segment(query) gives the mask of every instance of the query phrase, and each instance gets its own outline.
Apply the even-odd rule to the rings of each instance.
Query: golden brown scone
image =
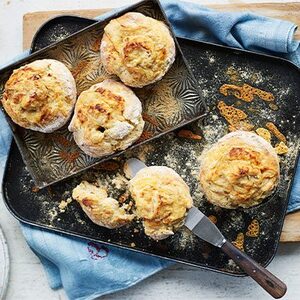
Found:
[[[129,188],[131,195],[135,201],[136,211],[136,215],[143,220],[143,223],[145,234],[156,240],[164,239],[174,234],[174,231],[182,225],[187,211],[191,207],[193,202],[191,197],[189,188],[183,180],[175,171],[170,168],[162,166],[153,166],[141,169],[129,183]]]
[[[75,112],[70,124],[69,129],[73,134],[76,143],[85,153],[93,157],[102,157],[127,148],[137,140],[141,136],[144,126],[144,122],[141,115],[142,111],[141,103],[134,93],[127,87],[123,84],[110,79],[107,79],[100,83],[93,85],[87,90],[81,93],[77,101],[75,108]]]
[[[112,198],[108,197],[106,190],[89,183],[87,181],[83,181],[72,191],[72,196],[80,205],[89,218],[96,224],[110,229],[118,228],[132,221],[135,215],[127,214],[123,207],[120,207],[118,201]]]
[[[167,26],[162,22],[146,16],[140,13],[133,12],[129,12],[118,18],[110,21],[108,25],[104,28],[104,34],[102,39],[100,48],[101,54],[101,59],[104,66],[108,73],[117,75],[126,85],[134,87],[142,87],[160,80],[167,72],[175,60],[175,44],[173,39]]]
[[[201,156],[200,175],[200,184],[205,195],[208,201],[215,205],[225,208],[232,209],[239,207],[247,208],[261,203],[264,199],[270,195],[279,182],[280,173],[279,160],[273,147],[265,140],[261,137],[253,133],[242,131],[235,131],[224,136],[206,152]]]
[[[72,113],[76,100],[76,86],[74,78],[68,68],[62,63],[56,60],[50,59],[37,60],[20,68],[15,70],[6,83],[5,90],[2,100],[3,107],[12,120],[20,126],[25,128],[46,133],[52,132],[65,125]]]

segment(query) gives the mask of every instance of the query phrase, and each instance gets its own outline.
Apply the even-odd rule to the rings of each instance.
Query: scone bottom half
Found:
[[[75,81],[70,71],[64,64],[59,61],[51,59],[41,59],[23,66],[18,69],[14,70],[5,85],[5,89],[2,100],[3,107],[13,122],[24,128],[45,133],[51,133],[65,125],[71,116],[76,100],[77,94]]]
[[[129,12],[116,19],[111,20],[105,28],[100,47],[101,60],[104,67],[109,74],[117,75],[123,83],[129,86],[140,88],[158,81],[165,75],[172,65],[175,60],[176,53],[176,49],[174,40],[167,25],[160,21],[136,12]]]
[[[87,154],[93,157],[101,157],[109,155],[121,150],[124,150],[134,143],[142,134],[144,126],[144,121],[142,117],[142,106],[140,101],[131,89],[119,82],[109,79],[103,81],[92,86],[87,90],[81,93],[76,103],[74,115],[68,128],[73,134],[74,139],[77,145]]]
[[[205,195],[208,201],[217,206],[229,209],[242,208],[248,208],[259,204],[273,193],[279,182],[280,173],[279,159],[272,145],[255,133],[243,131],[236,131],[226,135],[217,142],[209,149],[202,154],[200,168],[200,174],[199,179],[201,188]]]
[[[77,186],[73,191],[72,196],[80,205],[83,210],[91,220],[97,225],[111,229],[118,228],[130,223],[135,218],[140,219],[143,225],[145,234],[155,240],[161,240],[170,236],[183,225],[185,217],[189,208],[191,208],[193,202],[191,197],[189,188],[180,176],[173,170],[167,167],[161,166],[152,166],[139,171],[134,178],[129,181],[129,190],[134,203],[131,213],[128,212],[128,206],[125,204],[120,205],[118,201],[108,196],[105,189],[84,181]]]
[[[105,189],[92,184],[86,181],[82,181],[72,192],[72,197],[78,202],[83,210],[91,220],[91,221],[100,226],[112,229],[118,228],[127,224],[131,222],[134,218],[134,214],[128,214],[125,209],[125,206],[120,207],[118,201],[108,196]]]

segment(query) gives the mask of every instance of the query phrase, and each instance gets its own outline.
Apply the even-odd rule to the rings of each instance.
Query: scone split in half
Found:
[[[131,145],[141,136],[144,126],[144,122],[142,116],[142,106],[140,101],[130,89],[121,83],[110,79],[107,79],[100,83],[93,85],[87,90],[81,93],[76,103],[74,115],[69,126],[69,130],[73,133],[74,139],[78,146],[87,154],[93,157],[102,157],[127,148]]]
[[[225,208],[232,209],[239,207],[246,208],[251,207],[260,203],[269,196],[278,184],[280,175],[279,159],[273,147],[265,140],[254,133],[243,131],[235,131],[224,136],[206,152],[201,156],[200,173],[200,185],[208,201],[215,205]]]
[[[12,120],[21,127],[45,133],[49,133],[54,131],[66,124],[72,113],[76,100],[76,86],[74,78],[68,68],[62,63],[56,60],[50,59],[42,59],[30,63],[15,70],[6,83],[2,101],[3,107]]]
[[[104,33],[100,47],[102,63],[108,73],[117,75],[126,85],[133,87],[142,87],[160,80],[167,72],[175,60],[175,43],[170,32],[168,27],[161,21],[156,20],[152,18],[136,12],[129,12],[118,18],[110,21],[108,25],[104,28]]]
[[[175,230],[182,226],[188,209],[191,208],[193,201],[191,197],[189,188],[183,180],[175,171],[170,168],[162,166],[153,166],[141,169],[129,183],[129,189],[132,197],[135,202],[135,214],[142,220],[144,228],[145,234],[156,240],[164,239],[171,235],[173,235]]]
[[[78,202],[83,210],[92,221],[97,225],[111,229],[118,228],[125,225],[129,223],[134,219],[134,215],[127,213],[123,207],[120,207],[118,201],[112,198],[108,197],[106,190],[104,188],[98,187],[86,181],[82,181],[72,192],[72,197]]]

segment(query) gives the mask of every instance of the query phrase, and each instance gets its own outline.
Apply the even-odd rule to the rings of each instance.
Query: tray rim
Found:
[[[36,40],[39,35],[44,28],[46,26],[54,21],[58,19],[64,18],[71,19],[71,18],[74,19],[82,20],[84,22],[88,21],[89,22],[93,22],[89,24],[91,25],[87,25],[87,27],[93,25],[97,23],[98,21],[94,19],[86,18],[74,15],[61,14],[63,15],[56,16],[49,19],[42,23],[35,33],[34,34],[32,38],[31,44],[29,48],[29,52],[30,54],[35,53],[38,51],[34,51],[34,46],[36,42]],[[78,31],[74,33],[74,34],[79,32]],[[83,29],[85,29],[84,27]]]
[[[105,244],[115,246],[121,248],[138,252],[178,262],[188,265],[197,267],[215,272],[238,277],[243,277],[247,275],[243,273],[234,273],[227,270],[222,270],[211,266],[207,266],[200,264],[196,264],[187,262],[165,256],[161,256],[157,254],[148,253],[148,252],[113,243],[102,241],[88,237],[84,235],[74,233],[67,230],[61,230],[56,228],[52,228],[42,224],[32,222],[22,218],[22,216],[18,215],[8,203],[7,198],[5,186],[4,182],[7,175],[9,157],[10,157],[13,145],[11,145],[10,151],[6,165],[1,188],[2,188],[3,194],[5,201],[5,205],[15,218],[25,223],[33,226],[42,228],[81,238],[91,240]],[[270,55],[263,54],[241,49],[215,44],[213,43],[201,42],[190,39],[180,38],[189,41],[193,43],[207,44],[219,48],[224,48],[235,51],[244,52],[260,56],[266,56],[273,59],[289,63],[290,67],[296,67],[296,71],[300,71],[300,69],[294,64],[286,59]],[[300,148],[297,154],[293,168],[293,173],[292,178],[290,184],[288,188],[287,199],[289,198],[292,186],[294,181],[296,169],[297,164],[300,159]],[[268,266],[269,264],[274,258],[278,249],[280,234],[279,234],[274,246],[274,250],[269,260],[265,262],[264,266]],[[280,233],[281,233],[288,203],[286,200],[285,210],[280,219],[281,224]],[[58,16],[50,20],[58,18],[65,17],[63,16]],[[84,18],[73,16],[77,18],[91,20],[91,19]]]
[[[241,273],[232,273],[227,270],[216,269],[210,266],[200,265],[195,264],[184,261],[179,261],[173,258],[168,258],[168,257],[150,253],[137,249],[132,248],[112,243],[100,241],[92,238],[81,235],[76,234],[67,230],[61,230],[54,228],[49,227],[45,225],[31,222],[25,220],[14,211],[8,204],[5,186],[5,179],[7,176],[8,169],[8,165],[13,147],[20,152],[16,144],[14,146],[15,141],[12,142],[8,155],[4,171],[2,184],[0,188],[0,193],[2,189],[3,196],[6,207],[15,218],[27,224],[45,229],[54,231],[60,233],[94,241],[113,246],[154,256],[173,261],[182,263],[186,265],[195,266],[203,269],[208,270],[215,272],[237,277],[244,277],[248,275]],[[274,56],[262,53],[231,47],[225,45],[221,45],[214,43],[199,41],[191,39],[179,37],[181,39],[189,41],[193,43],[207,44],[219,48],[225,48],[231,50],[240,52],[244,52],[260,56],[268,57],[272,59],[279,60],[286,62],[292,67],[293,67],[300,71],[300,68],[292,62],[284,58]],[[289,198],[293,184],[297,168],[295,167],[300,159],[300,149],[299,149],[296,156],[295,163],[293,169],[293,174],[288,188],[287,199]],[[61,15],[50,19],[45,22],[40,28],[47,24],[48,22],[58,18],[65,17],[75,17],[75,18],[88,20],[96,22],[95,20],[76,16],[65,15]],[[279,234],[273,253],[269,260],[266,262],[264,266],[268,266],[271,261],[273,260],[278,248],[280,234]],[[288,205],[288,201],[286,201],[285,212],[282,216],[281,220],[281,226],[280,233],[282,232],[283,222],[286,214],[286,210]]]
[[[27,168],[37,187],[41,189],[72,177],[85,171],[103,162],[119,156],[123,154],[127,151],[133,149],[158,138],[205,117],[208,113],[208,107],[204,100],[200,87],[183,53],[170,23],[161,5],[159,0],[143,0],[131,5],[125,7],[114,12],[109,16],[102,20],[96,22],[70,35],[63,39],[35,52],[0,69],[0,75],[9,71],[24,63],[33,59],[43,53],[53,49],[57,46],[62,44],[73,38],[77,35],[81,34],[99,25],[107,22],[123,14],[135,9],[144,4],[151,2],[157,5],[164,18],[164,22],[168,25],[171,34],[174,40],[176,47],[176,51],[179,52],[184,63],[186,69],[191,79],[194,83],[194,88],[199,97],[202,101],[202,109],[196,117],[189,119],[158,134],[153,137],[132,145],[126,149],[101,158],[96,162],[77,171],[71,173],[67,176],[47,183],[38,179],[31,164],[27,163],[26,157],[30,154],[26,151],[26,153],[20,150],[22,158]],[[24,139],[20,139],[16,133],[16,129],[19,126],[11,120],[5,111],[2,105],[0,105],[0,109],[1,109],[9,126],[12,131],[14,139],[19,149],[21,149],[21,144],[24,143]],[[56,18],[52,18],[50,21]]]

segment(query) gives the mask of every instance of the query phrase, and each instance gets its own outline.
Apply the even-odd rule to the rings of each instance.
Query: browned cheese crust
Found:
[[[111,20],[108,25],[104,28],[104,34],[101,43],[101,59],[104,66],[108,73],[117,75],[125,84],[134,87],[141,87],[160,80],[165,74],[171,66],[175,59],[175,44],[173,39],[167,26],[162,22],[146,16],[140,13],[130,12],[118,18]]]
[[[272,146],[261,137],[253,133],[241,131],[236,131],[225,136],[202,155],[200,170],[200,183],[203,191],[208,201],[218,206],[231,209],[239,207],[247,208],[261,203],[264,199],[270,195],[278,183],[280,175],[279,161],[276,153]]]
[[[21,127],[46,133],[52,132],[61,127],[67,122],[73,110],[76,99],[76,85],[71,73],[64,64],[58,61],[49,59],[35,61],[14,71],[6,83],[5,90],[2,100],[3,107],[12,120]]]

